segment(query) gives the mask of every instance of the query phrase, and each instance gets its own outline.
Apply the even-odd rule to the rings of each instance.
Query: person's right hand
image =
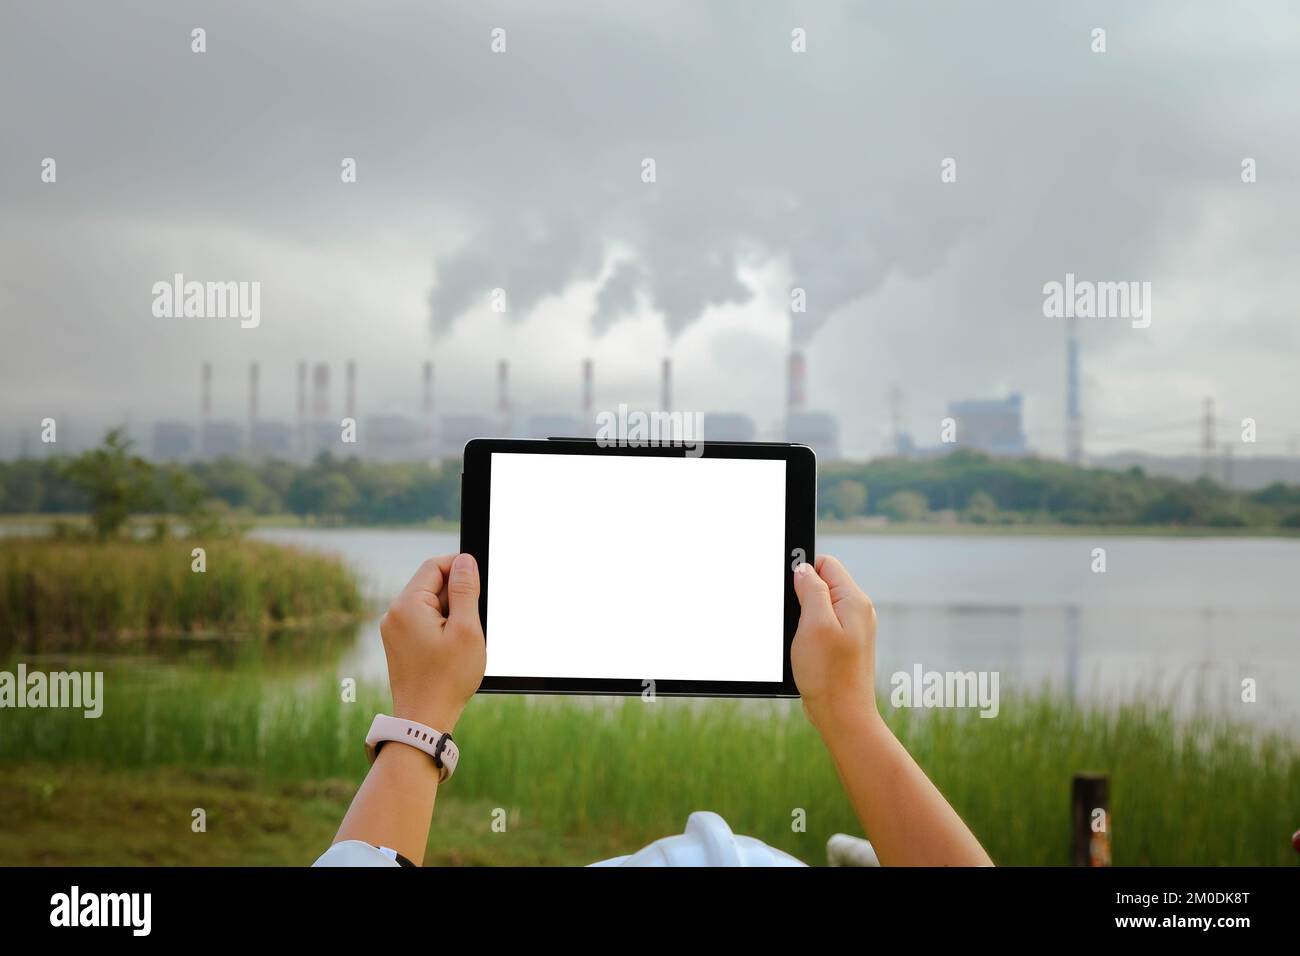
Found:
[[[823,731],[838,721],[864,715],[877,716],[874,685],[876,614],[873,604],[836,558],[825,555],[817,556],[815,567],[804,562],[794,570],[794,586],[802,609],[791,651],[792,672],[810,720]]]

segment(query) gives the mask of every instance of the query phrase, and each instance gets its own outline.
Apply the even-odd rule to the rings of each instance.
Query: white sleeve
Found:
[[[393,851],[381,849],[359,840],[346,840],[333,845],[316,860],[313,866],[324,867],[399,867]]]

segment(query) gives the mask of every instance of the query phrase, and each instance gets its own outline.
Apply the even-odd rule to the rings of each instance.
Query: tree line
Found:
[[[178,515],[192,528],[235,515],[255,517],[286,514],[344,523],[399,524],[460,518],[460,463],[374,463],[324,453],[306,465],[273,459],[257,463],[231,458],[182,465],[150,463],[137,456],[121,430],[113,430],[99,447],[77,456],[0,462],[0,514],[89,514],[101,536],[113,534],[132,515]],[[1124,471],[1084,468],[1052,460],[996,458],[972,451],[962,451],[929,460],[881,459],[865,463],[831,463],[819,469],[819,512],[825,518],[849,520],[875,516],[902,523],[950,520],[992,524],[1038,523],[1083,525],[1300,528],[1300,485],[1275,484],[1252,493],[1228,489],[1206,478],[1192,482],[1147,475],[1138,467]]]
[[[138,456],[121,430],[112,430],[99,447],[77,456],[0,462],[0,513],[70,515],[88,513],[101,537],[113,535],[131,515],[178,516],[190,527],[221,524],[236,516],[252,517],[289,514],[351,523],[396,524],[419,522],[432,518],[459,519],[460,504],[460,462],[379,464],[323,453],[308,465],[272,460],[256,463],[233,458],[187,464],[151,463]]]
[[[1300,528],[1300,485],[1276,483],[1253,493],[1231,489],[1205,478],[1191,482],[1149,475],[1137,467],[1122,471],[1081,467],[1048,459],[992,457],[978,452],[960,451],[942,457],[924,460],[880,459],[866,463],[837,463],[820,468],[819,507],[823,517],[846,519],[879,515],[893,521],[922,522],[946,516],[974,523],[1016,524],[1025,523],[1077,525]]]

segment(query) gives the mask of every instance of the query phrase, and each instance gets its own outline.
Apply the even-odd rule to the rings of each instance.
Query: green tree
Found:
[[[842,519],[846,519],[865,513],[868,497],[867,487],[859,481],[847,479],[837,483],[831,491],[829,504],[832,514]]]
[[[231,530],[224,526],[217,506],[227,507],[222,500],[213,498],[208,487],[192,473],[185,470],[172,468],[167,470],[159,481],[161,498],[167,511],[181,517],[190,537],[210,537]],[[167,531],[165,518],[156,527],[156,536],[165,538]]]
[[[296,513],[304,515],[329,516],[344,516],[357,504],[359,497],[356,488],[346,475],[339,472],[326,470],[318,464],[301,472],[294,478],[288,493],[289,504]]]
[[[346,475],[336,472],[323,477],[318,486],[318,514],[340,516],[345,514],[357,504],[358,494],[353,483]]]
[[[194,466],[193,470],[196,478],[205,486],[208,496],[224,501],[232,508],[241,508],[261,514],[270,513],[280,508],[276,493],[265,484],[255,469],[246,463],[232,458],[223,458],[213,462]]]
[[[105,539],[118,534],[131,513],[152,506],[156,500],[152,466],[130,452],[132,444],[120,427],[108,432],[102,445],[69,460],[64,467],[65,476],[85,492],[89,505],[92,523],[99,538]]]
[[[901,522],[918,522],[924,520],[929,512],[929,505],[925,496],[917,491],[909,490],[899,490],[889,495],[877,505],[878,510],[892,521]]]
[[[980,489],[973,492],[968,498],[964,512],[966,520],[980,524],[997,522],[998,516],[998,507],[993,497],[984,490]]]

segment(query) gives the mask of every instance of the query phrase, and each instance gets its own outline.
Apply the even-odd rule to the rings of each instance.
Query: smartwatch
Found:
[[[364,742],[368,761],[373,764],[380,747],[389,741],[407,744],[428,754],[440,772],[440,782],[444,782],[452,776],[458,763],[459,751],[450,734],[438,731],[426,725],[407,719],[378,714],[374,719]]]

